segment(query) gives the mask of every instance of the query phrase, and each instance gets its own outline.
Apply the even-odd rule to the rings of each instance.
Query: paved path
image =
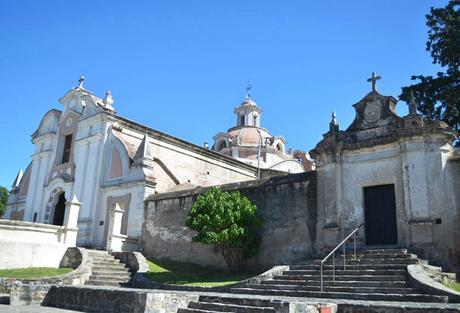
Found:
[[[0,305],[0,312],[3,313],[36,313],[34,312],[41,313],[71,313],[80,312],[78,311],[68,310],[49,307],[37,306],[24,306],[4,305]]]

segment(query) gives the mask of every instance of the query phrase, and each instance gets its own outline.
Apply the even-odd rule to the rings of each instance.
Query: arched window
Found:
[[[225,140],[222,140],[218,145],[218,151],[219,151],[227,147],[227,145]]]
[[[276,146],[276,150],[281,151],[283,151],[283,147],[281,143],[278,143]]]

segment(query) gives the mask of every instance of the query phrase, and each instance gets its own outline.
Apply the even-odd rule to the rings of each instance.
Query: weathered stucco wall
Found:
[[[265,220],[260,232],[262,240],[257,257],[248,261],[248,265],[260,268],[264,268],[279,264],[286,264],[298,261],[314,253],[314,244],[316,240],[316,172],[311,172],[282,176],[219,186],[224,190],[230,191],[237,190],[256,204],[260,215]],[[145,216],[142,234],[141,245],[143,254],[148,258],[159,258],[204,264],[223,268],[226,264],[220,254],[212,247],[192,242],[193,232],[185,226],[185,219],[193,203],[200,194],[206,192],[210,188],[196,188],[194,189],[150,196],[146,201]]]
[[[452,224],[457,226],[452,228],[453,236],[454,239],[452,261],[454,265],[453,270],[460,274],[460,220],[460,158],[451,161],[452,183],[452,191],[455,198],[455,211],[452,218]]]

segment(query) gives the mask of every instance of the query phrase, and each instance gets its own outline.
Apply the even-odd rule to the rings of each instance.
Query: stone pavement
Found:
[[[0,312],[3,313],[57,313],[72,313],[79,312],[81,311],[76,311],[63,309],[48,307],[38,306],[32,305],[28,306],[0,305]]]

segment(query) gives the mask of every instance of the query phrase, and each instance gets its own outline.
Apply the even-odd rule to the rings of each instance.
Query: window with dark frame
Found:
[[[63,153],[62,156],[62,162],[60,163],[66,163],[69,161],[70,157],[72,142],[73,135],[71,134],[65,136]]]
[[[245,117],[246,116],[242,115],[240,117],[240,125],[245,125]]]

